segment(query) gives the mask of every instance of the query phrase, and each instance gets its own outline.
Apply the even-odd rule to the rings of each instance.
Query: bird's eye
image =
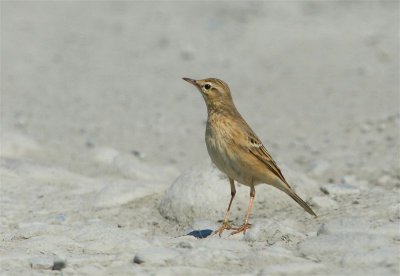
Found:
[[[207,91],[208,90],[211,88],[211,85],[209,84],[205,84],[204,87]]]

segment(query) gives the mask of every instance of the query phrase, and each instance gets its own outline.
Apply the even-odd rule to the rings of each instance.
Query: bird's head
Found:
[[[216,110],[226,107],[230,107],[233,103],[229,87],[224,81],[214,78],[210,78],[199,80],[192,79],[188,78],[184,78],[182,79],[194,85],[201,93],[206,103],[209,110],[218,109]]]

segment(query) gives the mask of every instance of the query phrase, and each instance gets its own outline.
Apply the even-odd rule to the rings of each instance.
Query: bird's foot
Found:
[[[225,230],[230,230],[234,228],[229,224],[227,222],[223,222],[221,226],[216,230],[215,230],[213,234],[216,235],[214,234],[219,234],[219,237],[221,237],[222,232]]]
[[[234,235],[239,233],[242,232],[244,233],[242,234],[245,234],[247,229],[250,229],[251,228],[251,224],[250,223],[246,223],[237,228],[233,228],[231,229],[236,230],[229,235]]]

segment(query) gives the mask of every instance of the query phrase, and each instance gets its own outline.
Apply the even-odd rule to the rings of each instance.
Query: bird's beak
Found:
[[[184,80],[192,84],[198,88],[200,87],[196,80],[184,77],[183,76],[183,80]]]

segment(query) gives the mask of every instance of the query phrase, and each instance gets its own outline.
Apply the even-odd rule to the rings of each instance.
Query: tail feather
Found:
[[[314,216],[317,217],[317,216],[314,211],[310,208],[308,204],[299,197],[294,191],[291,190],[288,192],[285,191],[288,195],[300,205],[305,211]]]
[[[285,182],[279,181],[273,184],[276,184],[272,186],[274,186],[280,190],[284,192],[300,205],[305,211],[311,215],[316,217],[317,216],[308,204],[297,195],[289,185],[287,182]]]
[[[287,180],[283,181],[280,179],[276,178],[275,182],[272,182],[272,185],[280,190],[284,192],[288,195],[295,201],[307,212],[311,215],[312,215],[316,217],[318,216],[315,213],[304,200],[299,197],[290,186],[286,181]]]

